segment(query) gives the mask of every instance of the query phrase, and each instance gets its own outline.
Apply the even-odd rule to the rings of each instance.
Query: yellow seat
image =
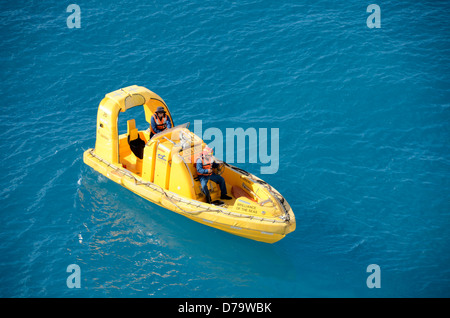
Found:
[[[131,130],[128,135],[129,137],[128,141],[131,142],[139,138],[139,135],[138,130],[139,129],[135,128]]]
[[[131,119],[127,121],[127,132],[129,136],[130,132],[130,131],[136,128],[135,119]]]

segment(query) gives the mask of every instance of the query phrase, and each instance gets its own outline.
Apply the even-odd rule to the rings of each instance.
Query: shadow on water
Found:
[[[220,280],[228,285],[236,285],[241,288],[250,288],[262,280],[288,281],[297,280],[297,274],[289,254],[289,246],[286,238],[274,244],[261,243],[233,235],[190,220],[183,216],[158,206],[138,196],[88,168],[83,167],[78,191],[80,203],[80,228],[84,238],[90,249],[88,258],[95,261],[96,266],[103,267],[102,261],[113,253],[117,262],[126,262],[121,266],[134,266],[141,274],[145,271],[168,276],[175,270],[178,274],[178,284],[186,284],[193,288],[198,285],[205,287],[210,285],[202,285],[202,280]],[[166,266],[159,266],[160,258],[165,258],[165,265],[171,263],[170,269]],[[200,292],[194,295],[209,296]],[[227,296],[231,293],[227,291],[222,295]]]

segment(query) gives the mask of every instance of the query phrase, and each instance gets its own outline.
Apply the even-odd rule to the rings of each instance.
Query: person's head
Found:
[[[206,146],[203,151],[203,156],[208,159],[212,156],[213,152],[213,151],[210,147]]]
[[[156,110],[156,112],[155,112],[159,118],[162,118],[165,114],[166,113],[164,108],[161,106],[159,106]]]

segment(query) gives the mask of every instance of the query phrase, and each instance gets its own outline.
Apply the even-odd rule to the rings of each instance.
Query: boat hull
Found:
[[[289,233],[294,231],[296,226],[295,217],[289,205],[285,201],[285,204],[288,208],[288,219],[284,220],[280,218],[265,218],[237,213],[228,207],[213,206],[204,202],[185,198],[173,192],[166,190],[155,184],[143,181],[137,176],[121,166],[112,164],[108,162],[96,155],[94,149],[89,149],[84,152],[83,159],[86,164],[101,174],[147,200],[164,208],[185,216],[190,219],[197,222],[232,234],[250,239],[267,243],[274,243],[282,239]]]

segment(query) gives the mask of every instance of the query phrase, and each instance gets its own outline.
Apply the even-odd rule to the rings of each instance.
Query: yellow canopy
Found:
[[[168,108],[162,98],[153,92],[142,86],[132,85],[112,92],[105,95],[105,97],[100,103],[97,116],[97,129],[95,151],[99,156],[114,164],[118,164],[118,149],[119,145],[118,140],[118,129],[117,125],[119,112],[124,112],[133,107],[142,105],[144,108],[146,121],[150,124],[151,118],[157,107],[161,106],[165,109],[173,127],[174,125],[172,117]]]

